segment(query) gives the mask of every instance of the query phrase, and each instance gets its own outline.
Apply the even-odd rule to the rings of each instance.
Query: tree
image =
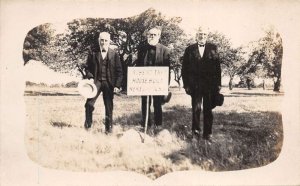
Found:
[[[175,43],[171,45],[170,44],[171,51],[170,56],[170,60],[171,62],[170,67],[174,74],[174,79],[177,83],[179,86],[179,90],[181,86],[180,82],[182,77],[182,76],[181,72],[183,60],[183,55],[185,50],[187,46],[191,44],[193,41],[192,39],[188,39],[187,40],[186,35],[182,35],[182,37],[179,37]]]
[[[23,48],[23,54],[24,66],[28,61],[33,60],[42,61],[46,63],[51,54],[51,47],[49,47],[52,40],[54,34],[54,30],[51,28],[51,24],[47,23],[38,26],[29,31],[24,41]]]
[[[261,66],[259,70],[263,70],[265,74],[263,74],[263,75],[273,79],[274,83],[274,86],[273,91],[280,91],[281,78],[281,74],[282,60],[283,52],[282,39],[279,33],[275,31],[276,30],[272,27],[271,27],[266,30],[265,31],[265,36],[260,39],[257,41],[257,45],[253,48],[252,57],[251,55],[252,61],[253,61]]]
[[[244,72],[247,62],[245,59],[245,52],[243,48],[244,47],[241,47],[233,48],[231,43],[229,39],[223,34],[218,32],[213,32],[215,33],[210,33],[208,37],[208,41],[217,45],[219,57],[223,71],[224,74],[229,76],[229,88],[231,91],[233,87],[232,83],[233,79],[236,75],[240,75]]]
[[[99,33],[105,28],[106,19],[100,18],[98,19],[89,18],[85,19],[76,19],[68,23],[67,23],[69,31],[63,35],[57,42],[64,46],[63,52],[67,59],[68,64],[63,64],[66,66],[61,66],[61,63],[55,65],[62,70],[66,69],[70,70],[71,69],[75,69],[77,65],[85,63],[86,58],[89,52],[97,50],[99,47],[97,40]],[[107,32],[107,29],[103,30]]]
[[[129,18],[112,20],[107,23],[110,29],[114,43],[119,49],[121,61],[125,63],[123,71],[125,72],[124,77],[125,83],[127,76],[127,66],[131,66],[134,65],[134,61],[139,46],[146,41],[146,31],[150,28],[156,26],[162,27],[162,33],[161,37],[160,42],[168,47],[171,51],[171,64],[170,68],[175,72],[175,79],[178,83],[181,78],[179,74],[181,70],[180,58],[184,50],[183,48],[185,40],[183,39],[185,35],[184,34],[182,29],[178,25],[182,19],[178,17],[167,18],[167,17],[158,12],[153,9],[150,9],[139,15]]]
[[[74,71],[78,65],[85,63],[85,59],[89,52],[99,50],[99,45],[97,39],[100,32],[105,31],[110,32],[112,41],[110,45],[118,50],[125,74],[124,87],[126,87],[126,76],[127,67],[133,65],[136,58],[138,47],[146,41],[146,31],[153,26],[161,26],[162,30],[161,40],[160,42],[171,49],[171,69],[175,72],[176,76],[175,77],[178,83],[180,80],[181,64],[180,59],[186,45],[185,35],[179,25],[181,21],[181,17],[173,17],[169,18],[153,9],[149,9],[139,15],[127,18],[117,19],[94,18],[76,19],[68,23],[67,22],[68,30],[66,33],[56,34],[56,35],[50,32],[50,27],[44,28],[43,35],[40,36],[41,39],[46,39],[47,42],[42,43],[44,48],[39,54],[33,53],[32,58],[40,61],[47,50],[49,50],[47,58],[41,61],[54,70],[62,72],[69,72]],[[25,39],[30,39],[30,34],[29,33]]]

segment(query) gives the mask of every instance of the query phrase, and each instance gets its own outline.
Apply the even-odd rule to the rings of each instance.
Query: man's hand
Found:
[[[118,93],[116,94],[120,93],[121,89],[116,87],[114,89],[114,93]]]
[[[191,89],[188,87],[186,87],[185,90],[186,94],[191,95]]]

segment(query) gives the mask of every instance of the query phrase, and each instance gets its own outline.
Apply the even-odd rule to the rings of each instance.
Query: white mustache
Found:
[[[157,44],[159,41],[159,39],[156,39],[148,38],[148,44],[153,46]]]

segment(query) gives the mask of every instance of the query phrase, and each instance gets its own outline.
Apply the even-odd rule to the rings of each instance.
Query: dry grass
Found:
[[[146,136],[145,143],[141,143],[141,134],[139,130],[139,122],[141,118],[139,97],[115,96],[114,103],[114,131],[112,135],[105,135],[103,122],[104,114],[104,108],[102,98],[98,99],[94,113],[94,121],[92,129],[87,131],[83,128],[84,116],[84,106],[85,100],[77,94],[76,89],[67,88],[51,89],[26,88],[25,97],[27,116],[27,121],[25,141],[28,154],[31,159],[41,165],[49,168],[76,171],[130,170],[144,174],[153,179],[173,171],[201,169],[215,171],[237,170],[262,166],[272,162],[278,157],[282,146],[283,135],[282,122],[280,111],[280,107],[283,94],[274,93],[270,90],[265,91],[256,89],[251,90],[241,89],[235,89],[231,92],[224,90],[225,102],[222,107],[217,107],[214,111],[215,122],[213,126],[214,142],[208,143],[202,140],[198,141],[189,139],[189,134],[191,130],[191,102],[190,97],[184,94],[183,90],[173,89],[173,96],[170,103],[164,105],[164,127],[169,131],[163,131],[156,136]]]

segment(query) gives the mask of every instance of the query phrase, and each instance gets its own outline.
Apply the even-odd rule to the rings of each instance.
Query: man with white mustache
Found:
[[[114,92],[119,92],[121,86],[123,75],[122,68],[119,56],[117,52],[110,48],[110,43],[111,41],[109,32],[101,32],[98,39],[99,45],[99,51],[96,51],[89,53],[86,65],[87,79],[93,79],[95,84],[97,88],[97,93],[95,97],[87,99],[85,106],[85,110],[86,118],[84,126],[87,129],[91,128],[93,121],[93,112],[95,108],[94,105],[101,92],[103,93],[103,101],[105,108],[105,134],[112,133],[113,122],[113,104]]]
[[[208,35],[208,28],[201,27],[197,30],[196,37],[197,42],[187,47],[184,53],[182,68],[182,78],[184,87],[187,94],[191,96],[192,102],[192,135],[198,139],[200,138],[200,122],[201,106],[203,102],[203,139],[208,141],[212,141],[212,136],[213,114],[212,110],[215,106],[215,96],[220,92],[221,88],[221,73],[220,60],[217,48],[217,46],[207,41]]]
[[[170,58],[169,51],[166,46],[163,45],[159,43],[159,41],[161,34],[161,28],[157,26],[152,28],[147,32],[147,42],[138,48],[138,55],[136,65],[139,66],[163,66],[170,67]],[[162,112],[163,96],[149,96],[148,123],[149,129],[152,125],[150,117],[151,110],[150,112],[151,105],[152,99],[153,101],[154,113],[155,131],[157,132],[162,129]],[[147,105],[147,96],[142,96],[141,106],[142,112],[142,120],[141,124],[144,129],[145,126],[146,115]]]

